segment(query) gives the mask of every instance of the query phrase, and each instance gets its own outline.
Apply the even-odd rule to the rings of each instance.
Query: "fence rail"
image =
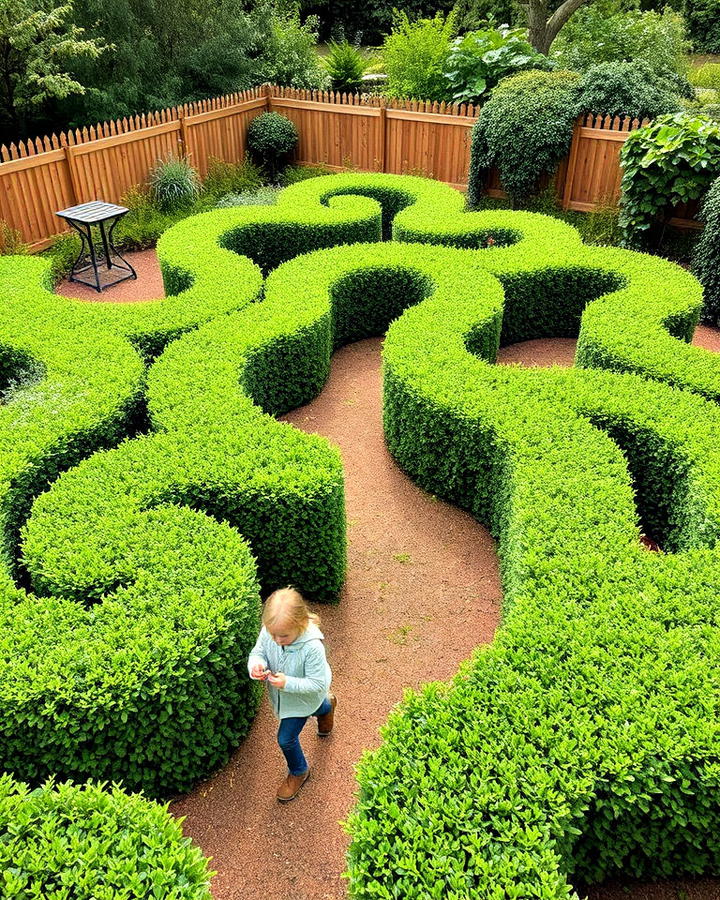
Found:
[[[63,133],[0,147],[0,217],[19,232],[35,251],[46,247],[64,227],[54,211],[97,198],[116,203],[133,187],[146,181],[151,166],[171,153],[187,154],[203,177],[212,157],[231,162],[245,158],[247,125],[259,112],[278,111],[295,122],[301,135],[295,158],[299,164],[320,164],[334,171],[350,167],[366,171],[427,175],[463,190],[467,185],[471,132],[478,111],[472,105],[390,100],[377,96],[308,91],[264,85],[250,90]],[[555,177],[563,208],[587,211],[619,199],[621,172],[618,152],[631,131],[643,124],[636,120],[589,116],[576,123],[569,155],[560,165]],[[697,206],[677,209],[670,223],[700,228],[693,219]],[[488,188],[490,195],[504,196],[496,172],[489,173]]]

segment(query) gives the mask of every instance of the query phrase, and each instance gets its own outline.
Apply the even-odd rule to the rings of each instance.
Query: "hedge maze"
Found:
[[[25,788],[50,778],[115,782],[155,798],[183,791],[221,765],[249,728],[259,697],[243,672],[246,654],[258,628],[259,592],[292,581],[315,600],[335,601],[346,571],[343,479],[339,453],[324,441],[274,419],[321,391],[334,347],[389,329],[384,350],[384,421],[387,444],[400,466],[421,486],[469,510],[498,537],[505,595],[504,622],[493,644],[476,652],[450,684],[433,684],[407,696],[385,727],[383,745],[360,763],[360,799],[351,817],[350,892],[355,898],[572,898],[571,882],[592,882],[616,871],[648,875],[720,870],[719,594],[720,466],[720,362],[689,344],[701,307],[700,285],[687,273],[665,260],[626,251],[585,247],[573,229],[543,216],[514,212],[466,212],[460,193],[416,177],[351,174],[308,180],[284,190],[277,206],[225,209],[184,220],[157,245],[168,298],[138,305],[82,304],[50,294],[47,271],[38,259],[0,259],[1,499],[2,521],[0,738],[0,829],[0,870],[22,857],[2,886],[9,897],[52,897],[55,841],[74,841],[87,897],[142,897],[137,872],[162,872],[162,897],[209,897],[206,863],[161,808],[143,797],[96,785]],[[575,370],[492,366],[500,344],[536,337],[579,334]],[[122,853],[97,849],[129,809],[134,829],[154,828],[161,835],[151,849],[129,840]],[[640,524],[666,551],[651,555],[638,542]],[[17,822],[45,823],[29,849]],[[97,811],[95,831],[77,827],[77,809]]]

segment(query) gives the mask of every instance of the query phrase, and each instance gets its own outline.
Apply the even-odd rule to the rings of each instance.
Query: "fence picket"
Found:
[[[36,246],[47,245],[51,229],[59,227],[52,216],[59,202],[68,205],[108,193],[116,200],[135,184],[143,182],[155,161],[180,148],[204,174],[211,156],[232,161],[244,158],[246,124],[262,109],[277,109],[297,123],[301,136],[298,160],[301,164],[325,164],[341,169],[349,161],[361,170],[394,172],[417,171],[461,187],[467,179],[470,131],[479,109],[468,103],[452,103],[413,99],[401,100],[370,94],[266,85],[130,116],[0,147],[0,176],[3,163],[14,163],[2,182],[7,194],[18,201],[6,207],[10,226],[22,228],[27,240]],[[577,121],[568,160],[559,168],[558,181],[565,209],[591,209],[619,184],[618,151],[630,132],[648,121],[589,113]],[[65,155],[44,161],[41,155],[63,151]],[[197,122],[185,121],[197,116],[208,116]]]

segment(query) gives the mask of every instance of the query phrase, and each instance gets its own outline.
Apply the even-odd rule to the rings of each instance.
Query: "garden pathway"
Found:
[[[328,384],[317,399],[283,418],[304,430],[322,434],[341,448],[345,470],[349,541],[349,574],[339,606],[315,608],[322,618],[339,701],[335,734],[322,742],[309,722],[302,740],[314,773],[296,801],[282,806],[274,800],[275,787],[285,772],[274,737],[275,724],[265,702],[248,737],[222,771],[170,805],[172,814],[185,817],[184,830],[212,859],[218,873],[212,884],[215,900],[339,900],[347,895],[341,876],[348,839],[339,824],[352,807],[354,786],[353,766],[365,748],[378,746],[378,730],[406,687],[417,687],[425,681],[450,678],[475,646],[490,642],[500,619],[501,592],[495,546],[488,532],[467,514],[424,493],[396,468],[384,445],[381,422],[380,339],[368,339],[337,351]],[[720,880],[637,886],[629,891],[621,885],[593,890],[591,900],[719,900]],[[499,362],[532,365],[572,365],[575,341],[559,339],[527,342],[503,349]],[[162,292],[145,274],[158,269],[151,252],[141,260],[141,280],[125,283],[101,298],[146,299]],[[695,342],[720,352],[720,331],[700,328]],[[98,296],[74,285],[61,292],[94,300]]]

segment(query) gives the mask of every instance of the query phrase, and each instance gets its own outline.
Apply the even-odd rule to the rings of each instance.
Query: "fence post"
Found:
[[[267,82],[264,86],[265,104],[265,108],[267,112],[272,111],[272,85]]]
[[[73,148],[70,144],[66,144],[63,149],[70,178],[70,182],[74,197],[74,203],[71,205],[76,205],[82,202],[82,196],[76,167],[72,152]]]
[[[186,105],[181,106],[179,109],[179,114],[178,118],[179,124],[179,129],[178,140],[181,158],[188,156],[188,145],[185,121]]]
[[[580,131],[583,121],[583,117],[578,117],[573,127],[573,131],[564,187],[562,205],[563,209],[568,210],[572,197],[572,191],[578,156],[580,139]]]
[[[380,170],[383,174],[387,172],[387,141],[388,137],[387,132],[387,119],[385,98],[382,96],[380,103],[380,117],[381,139],[381,166]]]

